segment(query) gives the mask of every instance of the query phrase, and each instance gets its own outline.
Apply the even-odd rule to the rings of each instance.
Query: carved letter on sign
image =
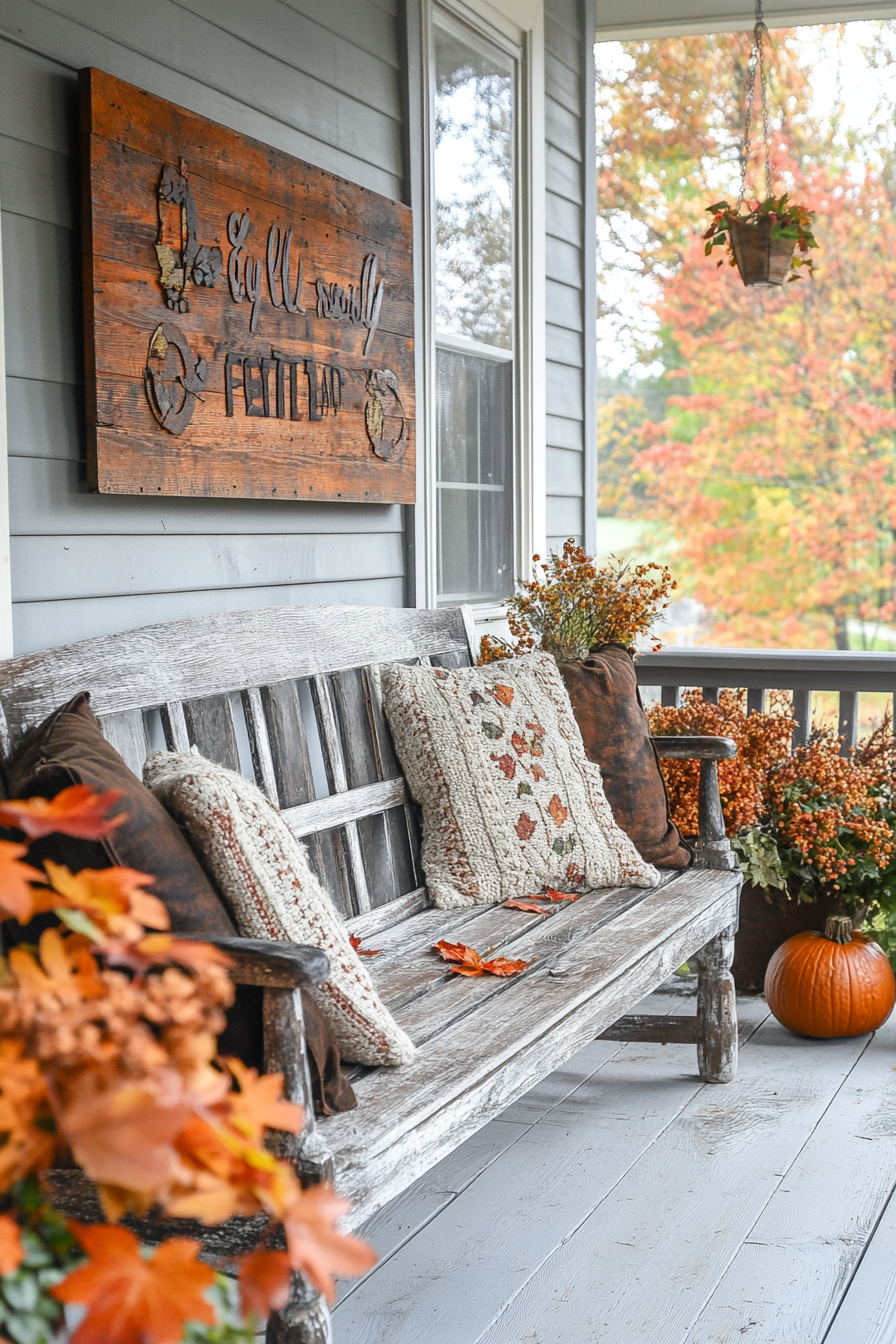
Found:
[[[104,493],[410,503],[415,499],[414,314],[411,217],[409,209],[92,69],[81,71],[89,485]]]

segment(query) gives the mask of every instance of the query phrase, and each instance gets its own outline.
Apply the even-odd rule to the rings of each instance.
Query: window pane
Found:
[[[447,603],[465,600],[502,601],[512,590],[513,412],[513,364],[438,349],[437,356],[438,600]]]
[[[436,24],[435,35],[435,145],[434,172],[437,220],[435,256],[436,326],[441,332],[468,337],[507,349],[512,348],[513,312],[513,73],[511,60],[485,42],[475,44]]]

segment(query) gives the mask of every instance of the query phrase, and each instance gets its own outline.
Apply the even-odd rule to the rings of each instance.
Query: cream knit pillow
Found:
[[[454,671],[396,664],[381,668],[383,703],[411,792],[423,809],[423,863],[433,904],[446,909],[495,902],[540,892],[546,884],[566,891],[618,886],[657,886],[659,872],[642,860],[630,839],[616,824],[603,790],[599,767],[587,760],[566,688],[552,656],[540,652],[489,665]]]
[[[144,765],[144,782],[162,804],[185,828],[244,936],[312,945],[324,949],[330,960],[330,979],[311,991],[335,1034],[342,1059],[370,1065],[407,1063],[416,1055],[414,1046],[386,1009],[351,944],[343,921],[310,868],[304,847],[293,835],[277,809],[250,781],[194,753],[155,753]]]

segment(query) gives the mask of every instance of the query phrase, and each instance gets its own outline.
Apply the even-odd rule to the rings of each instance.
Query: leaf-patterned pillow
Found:
[[[603,791],[599,767],[587,760],[566,689],[553,657],[541,652],[485,666],[454,671],[396,664],[382,670],[383,703],[409,787],[423,809],[423,861],[430,897],[438,907],[453,908],[490,903],[532,894],[549,885],[568,891],[627,885],[653,887],[660,881],[657,870],[643,861],[627,835],[617,826]]]

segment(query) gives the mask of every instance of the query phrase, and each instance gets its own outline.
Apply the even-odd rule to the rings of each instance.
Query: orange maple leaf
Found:
[[[568,811],[562,803],[558,795],[556,793],[551,799],[548,805],[548,810],[556,826],[559,828],[568,817]]]
[[[8,1214],[0,1214],[0,1275],[4,1276],[14,1273],[25,1257],[25,1250],[22,1245],[19,1226],[13,1217]]]
[[[170,923],[168,913],[161,900],[142,889],[155,880],[153,876],[125,867],[114,867],[98,870],[84,869],[73,875],[67,867],[47,860],[44,865],[53,890],[64,899],[60,904],[82,911],[101,924],[104,930],[135,940],[142,936],[145,928],[168,930]]]
[[[291,1273],[288,1253],[284,1251],[268,1250],[257,1250],[244,1256],[240,1261],[239,1282],[241,1313],[245,1321],[252,1314],[260,1320],[266,1319],[272,1311],[281,1309],[285,1305],[289,1295]]]
[[[51,993],[63,1001],[71,1003],[103,997],[107,994],[107,987],[100,977],[97,963],[89,951],[88,940],[82,935],[63,935],[57,926],[42,932],[38,948],[39,962],[30,951],[23,948],[11,948],[8,958],[9,967],[20,989],[26,994],[39,996]]]
[[[510,899],[503,903],[504,908],[514,909],[532,913],[537,913],[547,917],[553,914],[553,911],[538,903],[536,899]]]
[[[60,1115],[60,1125],[79,1164],[90,1178],[101,1186],[111,1186],[123,1191],[150,1194],[166,1183],[173,1174],[177,1161],[174,1142],[190,1118],[191,1108],[184,1099],[181,1080],[173,1070],[154,1082],[125,1083],[104,1088],[94,1074],[82,1073],[70,1090],[70,1100]],[[117,1212],[119,1195],[112,1200],[112,1208]]]
[[[518,974],[531,963],[521,960],[512,960],[502,957],[486,960],[473,949],[464,944],[452,944],[442,940],[433,946],[433,950],[439,953],[447,962],[452,963],[449,969],[453,972],[470,977],[488,974],[499,976],[509,976]]]
[[[380,955],[383,950],[364,949],[361,945],[362,939],[355,935],[350,935],[349,940],[352,947],[359,956],[373,956]]]
[[[237,1058],[227,1058],[225,1062],[239,1085],[239,1092],[230,1092],[225,1099],[230,1123],[248,1138],[257,1141],[262,1139],[265,1128],[273,1128],[295,1134],[301,1130],[304,1116],[303,1107],[282,1098],[283,1076],[281,1072],[262,1076],[253,1068],[248,1068]]]
[[[50,1167],[56,1152],[57,1141],[46,1081],[38,1061],[24,1057],[25,1042],[18,1038],[0,1038],[0,1131],[6,1135],[0,1147],[0,1189],[7,1189],[13,1182],[30,1173]]]
[[[122,1226],[69,1224],[90,1259],[49,1291],[61,1302],[85,1304],[88,1313],[71,1337],[71,1344],[179,1344],[187,1321],[215,1324],[216,1313],[203,1294],[214,1281],[214,1269],[196,1259],[202,1243],[192,1239],[174,1238],[162,1242],[149,1258],[142,1257],[136,1235]]]
[[[300,1192],[283,1218],[290,1263],[293,1269],[301,1273],[332,1303],[335,1299],[334,1275],[357,1275],[372,1267],[378,1259],[374,1250],[364,1241],[341,1233],[336,1226],[337,1219],[350,1209],[351,1202],[337,1196],[332,1186],[320,1184]]]
[[[15,827],[23,831],[32,839],[38,839],[56,832],[87,840],[100,840],[127,819],[127,813],[109,819],[105,814],[123,795],[122,790],[95,791],[87,784],[78,784],[64,789],[52,799],[37,798],[0,802],[0,823]]]
[[[22,924],[27,924],[35,912],[35,892],[30,883],[43,880],[43,873],[19,860],[29,851],[27,846],[0,840],[0,917],[13,916]]]
[[[577,901],[580,897],[582,893],[564,893],[551,887],[546,885],[545,888],[545,894],[546,898],[553,902],[572,901]]]

